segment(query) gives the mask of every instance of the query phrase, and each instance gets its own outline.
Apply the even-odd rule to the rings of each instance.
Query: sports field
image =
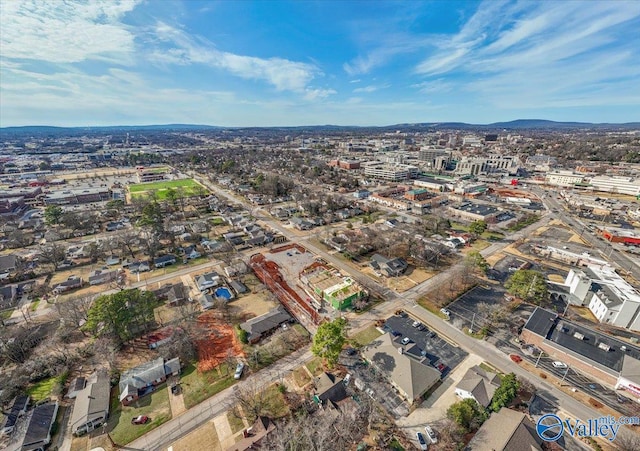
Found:
[[[206,189],[192,179],[182,179],[180,180],[175,180],[144,183],[129,185],[129,191],[132,197],[142,196],[155,191],[158,200],[165,200],[169,189],[174,189],[181,188],[185,196],[190,196],[204,192],[209,192]]]

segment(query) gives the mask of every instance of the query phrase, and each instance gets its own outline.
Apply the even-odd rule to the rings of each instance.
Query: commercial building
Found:
[[[548,173],[545,177],[545,183],[549,185],[565,187],[572,187],[584,181],[584,174],[579,174],[572,171],[555,171]]]
[[[598,176],[591,178],[590,183],[594,190],[599,191],[623,194],[635,196],[640,195],[640,179],[631,177],[611,176]]]
[[[144,183],[148,182],[161,181],[166,179],[166,175],[169,171],[169,169],[165,167],[152,167],[146,168],[141,166],[137,166],[137,177],[139,183]]]
[[[457,175],[474,175],[474,176],[500,172],[505,172],[511,174],[515,174],[519,168],[519,165],[516,157],[503,155],[491,155],[486,157],[471,157],[465,156],[460,159],[457,163],[455,171]]]
[[[478,221],[493,222],[495,218],[500,212],[499,210],[493,207],[482,204],[480,204],[469,202],[465,202],[455,206],[451,206],[447,208],[453,215],[469,221]]]
[[[428,199],[432,197],[434,195],[425,189],[417,188],[419,189],[414,189],[407,191],[404,195],[405,199],[413,201],[419,201]]]
[[[435,192],[443,192],[447,190],[448,182],[444,181],[433,178],[427,177],[421,177],[413,181],[415,187],[423,188]]]
[[[631,245],[636,246],[640,245],[640,235],[636,233],[634,229],[624,229],[618,228],[606,227],[599,230],[600,235],[605,239],[611,242],[616,243],[621,243],[627,245]]]
[[[392,181],[401,181],[417,177],[419,173],[418,167],[412,165],[402,164],[392,164],[380,162],[373,162],[371,163],[367,163],[364,167],[365,176],[373,178],[382,179]]]
[[[590,265],[583,269],[571,269],[565,280],[564,285],[570,294],[569,301],[576,305],[587,306],[600,322],[640,332],[640,293],[619,275],[615,271],[612,267],[604,265]]]
[[[561,318],[556,313],[537,307],[531,315],[522,330],[520,337],[524,342],[535,346],[546,354],[565,363],[571,367],[598,380],[611,387],[627,390],[640,401],[640,372],[636,371],[640,366],[640,349],[632,345],[584,326],[578,323],[574,323]]]
[[[327,164],[331,167],[337,167],[341,169],[351,170],[360,169],[360,161],[354,160],[343,160],[335,159],[337,160],[332,160]]]
[[[98,187],[94,188],[89,188],[71,189],[56,191],[46,194],[43,199],[44,205],[70,205],[87,203],[108,201],[112,199],[112,195],[110,189],[106,187]]]

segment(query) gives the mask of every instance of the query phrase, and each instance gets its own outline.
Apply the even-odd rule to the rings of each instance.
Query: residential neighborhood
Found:
[[[639,416],[640,310],[638,251],[640,168],[637,162],[566,158],[564,153],[591,139],[602,149],[640,149],[637,132],[615,131],[590,136],[579,131],[519,129],[489,133],[451,128],[416,129],[408,126],[397,133],[374,129],[355,137],[349,130],[301,132],[270,129],[260,136],[250,130],[150,132],[129,131],[128,137],[105,131],[74,138],[78,146],[93,145],[92,153],[59,150],[64,137],[10,135],[2,144],[0,258],[2,446],[11,449],[217,449],[221,450],[282,449],[294,439],[301,449],[334,439],[333,449],[559,449],[609,449],[605,440],[586,440],[567,433],[553,442],[535,432],[539,420],[549,413],[563,418],[593,418],[606,415]],[[638,431],[624,426],[624,440],[634,444]]]

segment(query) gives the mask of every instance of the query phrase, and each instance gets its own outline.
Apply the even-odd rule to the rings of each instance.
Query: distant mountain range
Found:
[[[65,127],[41,126],[0,127],[0,134],[64,134],[68,133],[76,135],[86,132],[123,132],[137,130],[161,131],[166,130],[181,130],[186,131],[222,129],[237,130],[270,130],[327,131],[372,130],[437,130],[447,129],[489,131],[512,130],[565,130],[608,129],[627,130],[640,129],[640,122],[620,123],[594,123],[572,122],[560,122],[538,119],[519,119],[514,121],[485,124],[473,124],[458,122],[407,123],[384,126],[343,126],[335,125],[263,127],[224,127],[207,125],[181,124],[128,126]]]

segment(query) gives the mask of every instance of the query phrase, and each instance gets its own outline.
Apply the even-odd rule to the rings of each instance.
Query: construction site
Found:
[[[237,337],[232,326],[217,316],[217,312],[206,312],[198,317],[198,325],[203,331],[204,338],[197,341],[198,363],[198,371],[205,372],[214,369],[226,360],[232,357],[244,357],[244,352],[242,346]]]
[[[250,266],[258,278],[263,282],[282,304],[288,312],[310,331],[314,332],[323,319],[322,315],[312,306],[311,300],[305,292],[295,286],[297,277],[296,263],[304,268],[309,261],[313,262],[313,255],[297,244],[289,244],[269,251],[266,256],[260,253],[252,255],[250,259]],[[286,280],[279,264],[275,260],[278,256],[291,259],[291,265],[288,269],[289,281]],[[290,278],[295,274],[295,279]]]

